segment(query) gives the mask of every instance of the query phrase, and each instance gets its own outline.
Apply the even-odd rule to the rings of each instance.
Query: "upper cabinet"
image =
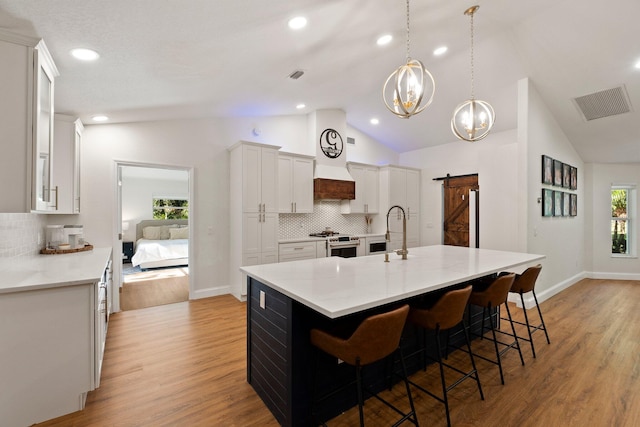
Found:
[[[355,200],[343,200],[341,203],[341,212],[344,214],[375,214],[379,212],[379,168],[375,166],[353,163],[348,163],[347,167],[351,175],[355,181]]]
[[[407,216],[419,213],[420,199],[420,171],[416,169],[407,168],[392,166],[385,166],[380,169],[380,179],[382,199],[382,207],[386,212],[391,206],[398,205],[404,209]]]
[[[73,116],[55,114],[54,129],[55,152],[53,158],[55,166],[53,173],[53,185],[52,183],[55,210],[52,212],[63,214],[80,214],[80,160],[82,132],[84,128],[80,120]]]
[[[44,41],[0,30],[0,94],[0,140],[3,146],[2,167],[0,167],[0,181],[12,184],[5,186],[0,203],[0,212],[51,212],[55,206],[55,193],[52,188],[53,154],[53,112],[55,79],[59,74]]]
[[[243,144],[239,149],[243,150],[241,155],[243,180],[242,178],[243,212],[262,212],[277,213],[278,209],[277,206],[278,201],[277,196],[278,191],[277,187],[278,177],[278,147],[262,146],[251,144]]]
[[[279,202],[278,204],[280,213],[313,213],[313,157],[297,155],[280,154],[278,158],[279,194]]]

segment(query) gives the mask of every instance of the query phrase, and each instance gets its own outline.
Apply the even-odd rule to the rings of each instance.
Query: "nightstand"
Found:
[[[123,250],[123,263],[130,263],[132,257],[134,253],[134,242],[127,241],[123,241],[122,243],[123,247],[122,252]]]

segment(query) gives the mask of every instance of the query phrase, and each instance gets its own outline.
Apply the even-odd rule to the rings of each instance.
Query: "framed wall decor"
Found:
[[[563,163],[562,166],[562,173],[563,181],[562,186],[565,188],[570,188],[571,183],[570,174],[571,166],[567,164]]]
[[[570,189],[573,190],[577,190],[577,168],[575,167],[571,167],[570,170]]]
[[[554,216],[562,216],[563,210],[563,192],[561,191],[554,191]]]
[[[577,194],[570,194],[570,216],[577,216]]]
[[[566,192],[563,192],[563,204],[562,215],[565,216],[570,216],[570,198],[571,194]]]
[[[561,161],[557,160],[553,160],[553,168],[554,176],[553,185],[555,186],[559,186],[561,187],[563,182],[562,171],[562,167],[563,163]]]
[[[554,212],[553,208],[554,198],[554,191],[549,189],[542,189],[542,217],[549,217],[553,216]]]
[[[550,156],[542,155],[542,183],[552,185],[553,183],[553,160]]]

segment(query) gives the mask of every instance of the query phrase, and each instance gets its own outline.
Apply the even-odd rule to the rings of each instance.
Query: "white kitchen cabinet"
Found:
[[[0,182],[12,184],[5,186],[0,204],[0,212],[46,212],[52,209],[51,174],[54,166],[52,161],[53,145],[53,99],[55,78],[59,75],[56,67],[48,51],[44,41],[0,30],[0,94],[0,139],[3,143],[2,163],[0,169]]]
[[[380,205],[385,215],[391,206],[398,205],[404,209],[407,220],[407,247],[414,247],[420,245],[420,220],[419,216],[420,196],[420,171],[416,169],[393,166],[385,166],[380,168]],[[389,228],[392,233],[391,238],[391,249],[397,249],[401,247],[402,237],[402,215],[399,210],[395,209],[389,216]]]
[[[239,142],[230,148],[230,203],[229,208],[231,213],[230,224],[230,267],[229,274],[232,294],[242,301],[246,298],[246,276],[239,271],[240,266],[278,262],[278,153],[279,147],[249,142]]]
[[[280,154],[278,158],[278,175],[279,191],[278,195],[279,201],[278,205],[280,213],[313,213],[313,178],[314,174],[313,165],[313,157],[287,154]]]
[[[355,181],[355,200],[343,200],[341,203],[341,213],[346,214],[354,213],[361,214],[375,214],[379,212],[379,168],[375,166],[353,163],[348,163],[347,167],[351,175]]]
[[[278,258],[279,262],[283,262],[316,258],[316,241],[300,241],[302,242],[280,243],[279,245]]]
[[[53,173],[53,185],[55,202],[54,204],[56,208],[52,213],[67,214],[76,214],[80,213],[80,157],[82,133],[84,128],[80,120],[73,116],[55,114],[54,127],[54,136],[55,148],[53,159],[55,166]]]
[[[277,212],[278,176],[278,149],[270,146],[261,146],[253,144],[245,144],[241,146],[242,154],[242,179],[243,187],[242,191],[243,201],[243,212]]]
[[[99,386],[101,365],[107,328],[107,317],[101,302],[108,289],[100,277],[109,278],[110,248],[97,248],[91,251],[74,254],[33,256],[23,267],[17,258],[11,266],[4,265],[0,288],[0,344],[0,376],[4,393],[0,393],[0,424],[4,426],[28,426],[84,409],[88,392]],[[7,282],[19,283],[17,288],[8,287]],[[65,257],[55,263],[53,257]],[[32,276],[33,284],[28,283]]]
[[[277,252],[278,248],[278,243],[277,239],[278,231],[278,215],[271,213],[251,213],[243,213],[243,253],[246,254],[268,252]]]

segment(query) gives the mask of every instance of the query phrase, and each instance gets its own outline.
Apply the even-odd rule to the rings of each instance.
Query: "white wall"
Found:
[[[83,224],[87,241],[97,246],[111,246],[116,232],[115,207],[115,162],[142,163],[156,166],[164,165],[194,169],[194,176],[190,214],[193,237],[193,250],[190,254],[190,273],[193,284],[192,299],[230,293],[228,272],[230,235],[229,230],[229,199],[229,154],[226,148],[242,140],[281,146],[283,151],[301,154],[315,155],[315,143],[308,139],[306,115],[296,116],[222,119],[218,118],[117,124],[87,125],[83,137],[82,166],[82,214],[65,219],[58,217],[58,222]],[[358,137],[363,150],[370,150],[371,156],[357,155],[358,160],[383,161],[385,155],[393,153],[371,139]],[[388,158],[384,163],[392,163],[398,155]]]
[[[139,177],[131,177],[123,176],[122,181],[122,221],[129,223],[129,229],[123,232],[123,240],[130,241],[135,241],[136,235],[136,224],[142,220],[153,219],[152,201],[154,197],[162,197],[183,198],[188,199],[189,195],[188,173],[184,172],[185,180],[174,180],[161,178],[162,170],[157,168],[157,172],[160,176],[156,179]]]
[[[517,208],[513,201],[517,192],[518,150],[516,130],[492,133],[480,142],[472,143],[458,141],[433,147],[400,154],[400,164],[422,169],[421,196],[421,245],[442,244],[442,181],[433,181],[439,177],[471,174],[478,173],[480,192],[480,248],[507,250],[517,250],[516,234],[518,217]]]
[[[592,220],[588,222],[586,265],[592,277],[640,280],[640,262],[637,257],[627,258],[611,257],[611,236],[610,231],[611,209],[611,184],[630,184],[638,186],[640,182],[640,164],[635,164],[589,164],[586,169],[587,181],[586,191],[588,196],[585,202],[585,210],[591,214]],[[634,236],[636,245],[640,242],[640,228],[636,222],[635,228],[631,230]],[[631,218],[638,218],[639,209],[636,205],[635,214],[631,211]],[[637,248],[629,248],[637,255]]]
[[[557,122],[541,99],[532,82],[528,79],[524,79],[519,82],[519,113],[518,124],[520,131],[521,142],[526,148],[525,171],[526,193],[526,229],[521,230],[520,238],[526,240],[526,252],[543,254],[547,257],[543,262],[543,269],[536,285],[536,292],[540,299],[546,299],[584,277],[585,266],[584,261],[585,253],[584,172],[584,164]],[[578,168],[578,188],[575,192],[578,200],[578,215],[574,217],[543,217],[538,199],[542,197],[541,155],[546,155]]]

